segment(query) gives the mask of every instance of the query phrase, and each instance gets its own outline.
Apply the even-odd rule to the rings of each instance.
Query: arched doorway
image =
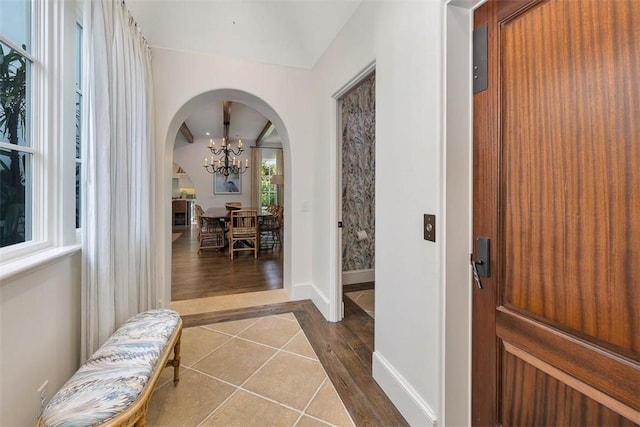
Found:
[[[260,113],[276,129],[281,141],[283,170],[290,170],[291,159],[287,129],[275,110],[263,100],[247,92],[233,89],[218,89],[206,92],[194,97],[188,101],[177,110],[172,119],[166,135],[162,176],[165,187],[171,189],[171,182],[173,170],[174,150],[180,127],[187,118],[213,102],[230,101],[237,105],[244,105]],[[201,146],[198,150],[198,155],[191,158],[181,158],[179,164],[192,176],[197,197],[218,197],[214,195],[209,195],[213,178],[205,184],[198,183],[193,177],[192,171],[203,172],[203,159],[207,154],[206,145],[201,142]],[[281,242],[283,262],[282,271],[282,286],[289,296],[291,292],[290,269],[290,226],[285,220],[283,237]],[[167,278],[171,277],[171,254],[172,222],[165,220],[161,226],[166,247],[164,270]],[[286,213],[290,204],[289,178],[285,172],[281,201]],[[167,279],[160,299],[163,306],[168,306],[171,300],[172,281]],[[170,206],[169,199],[171,191],[163,193],[163,198],[166,202],[162,206]],[[223,203],[225,197],[220,197],[215,203]],[[245,195],[250,193],[249,187],[245,187]],[[244,206],[251,205],[249,200]],[[206,201],[211,205],[211,200]]]

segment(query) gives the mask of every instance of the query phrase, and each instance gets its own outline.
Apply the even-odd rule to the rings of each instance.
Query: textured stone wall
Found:
[[[342,249],[343,271],[350,271],[374,268],[375,216],[375,73],[360,83],[341,99],[342,149],[342,219],[343,223],[342,238]],[[358,239],[358,231],[365,231],[368,237],[362,241]]]

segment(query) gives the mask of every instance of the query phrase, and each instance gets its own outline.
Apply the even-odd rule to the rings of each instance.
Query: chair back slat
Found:
[[[233,259],[235,251],[244,250],[254,250],[254,258],[257,258],[258,246],[258,222],[256,210],[240,210],[231,211],[229,228],[230,248],[230,257]],[[236,242],[242,242],[242,246],[237,246]]]

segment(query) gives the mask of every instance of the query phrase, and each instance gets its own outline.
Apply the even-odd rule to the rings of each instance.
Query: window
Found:
[[[67,251],[78,250],[76,228],[79,224],[79,174],[82,166],[79,147],[80,117],[82,113],[75,104],[82,99],[80,73],[81,65],[72,59],[77,56],[79,61],[81,28],[76,27],[76,8],[84,3],[71,1],[0,0],[0,279]]]
[[[271,183],[271,177],[276,174],[276,158],[269,159],[263,158],[261,170],[261,207],[266,207],[277,204],[277,186]]]
[[[33,78],[32,74],[37,61],[32,52],[31,39],[31,1],[2,1],[0,5],[0,248],[26,242],[33,239],[34,231],[33,226],[34,158],[38,153],[37,147],[32,138]]]
[[[75,213],[76,223],[76,229],[81,228],[81,169],[82,165],[81,154],[82,109],[82,28],[78,23],[76,26],[76,59],[75,82],[75,153],[75,192],[76,208]]]

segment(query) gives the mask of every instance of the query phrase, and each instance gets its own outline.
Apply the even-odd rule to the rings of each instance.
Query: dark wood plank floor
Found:
[[[372,378],[372,355],[374,347],[374,320],[349,299],[344,298],[345,318],[339,323],[327,322],[310,300],[276,304],[212,313],[184,316],[185,327],[204,325],[212,323],[278,314],[291,312],[295,315],[351,416],[357,426],[408,426],[406,421]]]
[[[347,293],[352,292],[366,290],[375,289],[375,282],[362,282],[364,283],[347,284],[343,284],[343,293]]]
[[[197,226],[187,226],[174,228],[173,233],[183,233],[172,245],[172,301],[223,295],[279,289],[283,288],[283,257],[279,245],[272,249],[261,250],[257,259],[253,258],[253,252],[239,252],[231,262],[227,248],[221,252],[214,250],[206,250],[198,254]]]

